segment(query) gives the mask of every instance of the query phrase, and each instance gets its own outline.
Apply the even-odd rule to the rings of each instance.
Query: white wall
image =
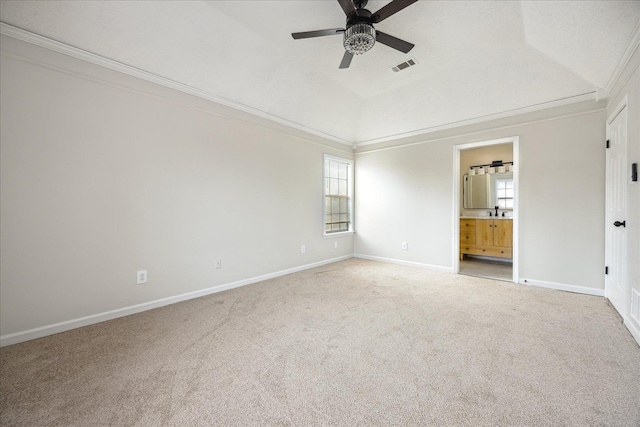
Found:
[[[356,178],[355,201],[356,255],[385,258],[423,264],[448,269],[452,268],[452,210],[453,206],[452,149],[450,144],[430,144],[357,154],[355,164]],[[402,242],[408,242],[408,250],[402,250]]]
[[[627,225],[628,241],[628,257],[629,261],[628,272],[628,281],[631,286],[627,301],[631,302],[631,287],[640,292],[640,182],[630,182],[631,163],[640,163],[640,51],[637,47],[635,53],[624,71],[618,88],[614,89],[615,96],[611,98],[607,110],[607,115],[610,116],[621,102],[626,95],[628,112],[627,114],[628,148],[627,159],[629,172]],[[630,328],[634,328],[635,337],[640,343],[640,323],[630,316],[625,320],[631,323]]]
[[[351,148],[300,133],[251,123],[241,114],[187,95],[3,36],[1,70],[1,231],[0,332],[3,336],[117,309],[353,254],[353,236],[323,239],[322,178],[324,152],[353,159]],[[149,284],[136,286],[136,270],[148,269]],[[221,258],[223,269],[214,269],[214,259]],[[300,254],[300,244],[306,244],[307,254]]]
[[[601,109],[594,112],[468,134],[392,148],[366,151],[370,146],[359,150],[356,156],[356,254],[406,261],[452,269],[454,229],[453,204],[453,145],[520,136],[519,163],[519,189],[520,224],[519,229],[520,279],[560,284],[602,290],[604,286],[603,273],[604,247],[604,169],[605,111]],[[401,251],[401,241],[409,242],[409,251]]]

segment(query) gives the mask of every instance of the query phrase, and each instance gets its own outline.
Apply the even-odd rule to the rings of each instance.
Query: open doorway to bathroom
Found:
[[[454,154],[456,175],[455,180],[456,205],[454,211],[455,224],[454,243],[454,271],[460,274],[517,282],[517,167],[518,137],[460,145],[454,148]]]

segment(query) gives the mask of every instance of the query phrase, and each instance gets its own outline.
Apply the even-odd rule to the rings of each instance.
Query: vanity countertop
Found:
[[[514,218],[510,217],[505,217],[497,216],[499,217],[491,216],[492,217],[486,216],[461,216],[460,219],[490,219],[507,220],[511,220]]]

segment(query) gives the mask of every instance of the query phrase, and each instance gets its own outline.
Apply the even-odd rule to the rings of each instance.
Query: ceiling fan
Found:
[[[393,0],[375,13],[371,13],[366,7],[368,0],[337,0],[346,15],[346,29],[339,28],[304,32],[292,33],[292,38],[297,39],[344,34],[343,44],[345,49],[344,55],[339,67],[341,70],[349,67],[354,55],[362,54],[371,49],[376,41],[407,54],[415,45],[374,29],[373,24],[376,24],[398,12],[418,0]]]

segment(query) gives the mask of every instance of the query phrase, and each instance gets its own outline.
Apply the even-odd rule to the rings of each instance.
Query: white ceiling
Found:
[[[344,13],[335,0],[307,1],[0,1],[0,20],[8,24],[187,85],[217,97],[224,98],[337,140],[364,143],[428,130],[527,107],[590,93],[606,88],[640,21],[640,1],[420,1],[375,26],[376,28],[417,45],[408,55],[379,44],[362,56],[356,56],[348,70],[337,69],[343,54],[342,35],[293,41],[290,32],[344,27]],[[389,68],[412,57],[419,64],[397,74]],[[375,12],[389,1],[369,1],[368,9]]]

